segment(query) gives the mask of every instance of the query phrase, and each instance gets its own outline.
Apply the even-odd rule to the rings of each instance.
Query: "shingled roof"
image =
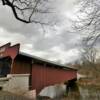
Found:
[[[47,60],[48,59],[43,59],[43,58],[32,55],[22,52],[19,52],[19,56],[20,55],[31,58],[32,59],[36,60],[50,64],[51,64],[60,68],[65,69],[74,70],[78,70],[75,68],[73,68],[69,66],[65,66],[64,64],[59,64],[53,61]]]

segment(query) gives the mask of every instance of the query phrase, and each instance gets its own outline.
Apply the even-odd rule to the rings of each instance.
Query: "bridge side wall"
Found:
[[[71,80],[75,78],[76,78],[76,73],[78,73],[74,70],[67,70],[59,68],[58,67],[51,64],[51,65],[45,63],[37,62],[38,63],[34,62],[32,65],[31,61],[32,60],[26,57],[21,56],[17,56],[17,57],[14,61],[11,73],[14,74],[30,74],[29,85],[30,89],[36,89],[36,90],[38,94],[41,90],[42,89],[47,86],[56,84],[63,83],[66,81]]]
[[[13,64],[13,66],[11,70],[11,74],[31,74],[31,59],[21,56],[17,56],[14,61]]]
[[[74,70],[68,70],[57,68],[50,66],[44,66],[37,64],[33,64],[32,69],[32,89],[36,89],[38,94],[41,90],[42,89],[47,86],[56,84],[63,83],[69,80],[71,80],[75,78],[76,78],[76,71]]]

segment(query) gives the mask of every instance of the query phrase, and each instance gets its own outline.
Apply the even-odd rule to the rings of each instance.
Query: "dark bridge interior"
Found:
[[[10,74],[11,68],[11,63],[12,61],[10,57],[3,57],[5,58],[0,58],[0,77],[6,77],[8,73],[9,74]]]

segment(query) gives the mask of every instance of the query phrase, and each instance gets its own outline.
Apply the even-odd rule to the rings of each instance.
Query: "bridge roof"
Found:
[[[77,69],[75,68],[69,67],[71,66],[66,66],[63,64],[59,64],[53,61],[47,60],[48,59],[43,59],[43,58],[32,55],[22,52],[19,52],[19,55],[25,56],[30,58],[36,60],[49,64],[53,65],[66,70],[76,70],[77,72]]]

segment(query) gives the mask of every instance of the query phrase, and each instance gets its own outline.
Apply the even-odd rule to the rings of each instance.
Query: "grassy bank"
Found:
[[[23,96],[19,95],[18,95],[4,91],[0,91],[0,100],[32,100],[30,99],[29,99]]]
[[[88,86],[86,85],[91,86],[96,86],[100,87],[100,78],[85,78],[78,80],[77,83],[79,85]]]

